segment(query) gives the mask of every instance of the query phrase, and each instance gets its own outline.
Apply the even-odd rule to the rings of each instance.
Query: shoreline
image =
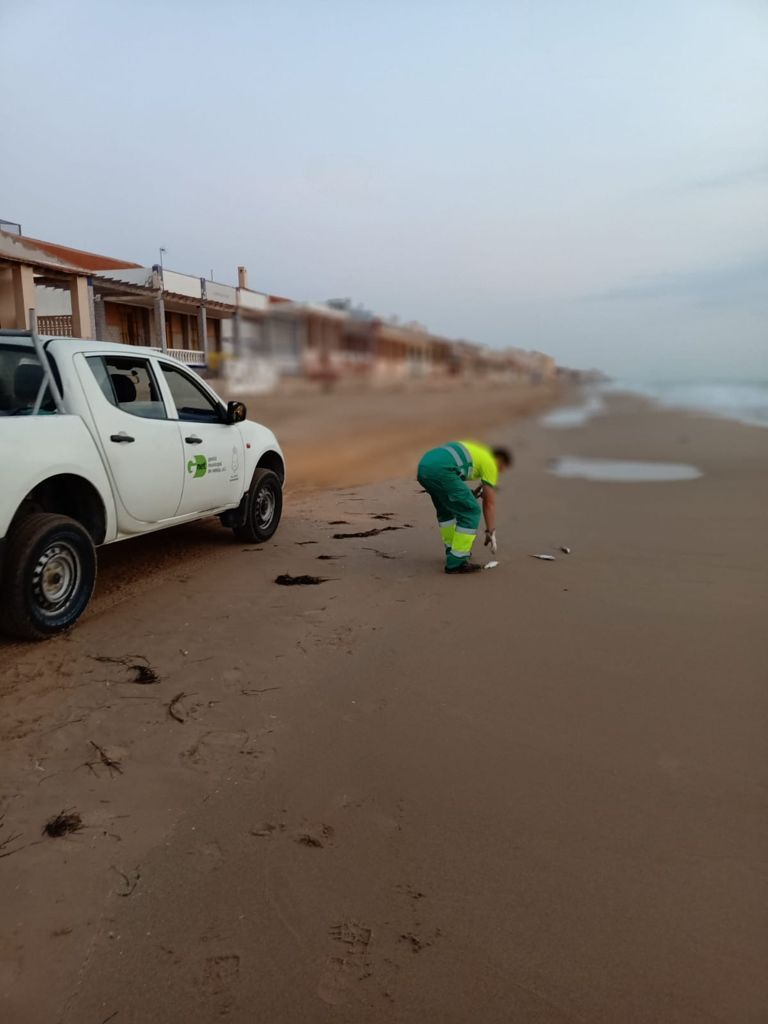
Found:
[[[563,429],[581,424],[600,415],[607,401],[613,398],[621,400],[642,400],[661,412],[673,412],[689,416],[722,420],[752,428],[768,430],[768,394],[766,398],[765,418],[758,418],[745,412],[732,409],[709,407],[703,402],[696,404],[662,397],[648,389],[644,390],[640,384],[633,388],[631,384],[623,382],[614,386],[612,381],[607,385],[585,385],[581,390],[581,401],[571,405],[570,401],[566,401],[563,406],[558,405],[554,411],[556,415],[559,408],[574,414],[572,424],[568,422],[569,417],[565,417]]]

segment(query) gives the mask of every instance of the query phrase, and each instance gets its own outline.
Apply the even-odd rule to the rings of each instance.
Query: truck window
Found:
[[[118,356],[89,356],[87,361],[104,395],[109,402],[124,411],[145,418],[166,419],[166,409],[161,397],[149,363],[147,359]]]
[[[223,418],[221,406],[210,397],[202,388],[198,386],[190,375],[168,364],[161,363],[162,371],[175,403],[179,420],[186,421],[216,423],[221,423]]]
[[[0,416],[29,415],[33,412],[40,390],[44,383],[44,371],[32,348],[0,343]],[[51,414],[57,412],[55,403],[48,387],[46,387],[39,409],[39,414]]]

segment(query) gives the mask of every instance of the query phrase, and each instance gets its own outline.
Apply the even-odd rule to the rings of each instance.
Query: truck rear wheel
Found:
[[[245,520],[243,524],[233,528],[235,536],[239,541],[250,543],[262,542],[270,539],[275,532],[280,520],[282,509],[282,489],[280,479],[273,471],[266,469],[257,469],[254,474],[247,498]]]
[[[93,542],[87,531],[75,520],[65,516],[45,513],[34,513],[24,518],[8,536],[0,591],[3,613],[0,623],[3,631],[14,637],[32,640],[43,639],[71,627],[86,608],[92,594],[96,577],[96,557]]]

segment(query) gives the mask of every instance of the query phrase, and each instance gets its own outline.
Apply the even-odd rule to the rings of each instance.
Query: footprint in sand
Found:
[[[413,932],[402,933],[399,937],[399,941],[409,948],[411,952],[416,954],[433,945],[442,934],[441,929],[436,929],[428,934],[417,934]]]
[[[352,638],[354,631],[351,627],[342,627],[334,631],[323,631],[315,630],[309,634],[308,640],[316,647],[325,649],[340,650],[338,649],[349,651],[352,647]]]
[[[212,1010],[218,1017],[228,1016],[235,1004],[235,987],[239,981],[240,963],[240,957],[236,954],[207,957],[203,964],[201,983],[202,991]]]
[[[354,921],[344,921],[332,926],[329,930],[332,939],[344,945],[349,956],[364,956],[369,948],[372,938],[372,929]]]
[[[318,982],[317,991],[319,998],[330,1005],[341,1005],[347,1001],[356,985],[373,975],[373,969],[368,953],[372,938],[372,929],[355,921],[344,921],[333,926],[328,930],[332,940],[344,947],[344,955],[333,955],[326,958],[324,969]]]
[[[322,849],[334,845],[335,829],[331,826],[323,823],[317,824],[311,824],[304,820],[299,830],[289,832],[288,825],[283,821],[276,822],[267,820],[259,823],[249,829],[249,835],[259,839],[277,839],[289,833],[291,840],[298,845],[311,849]]]
[[[301,845],[311,848],[323,848],[333,843],[335,831],[331,826],[322,823],[320,826],[307,829],[296,834],[293,840]]]
[[[317,994],[322,1001],[332,1006],[344,1004],[349,996],[349,991],[355,981],[353,969],[343,957],[331,956],[325,960],[325,966],[317,985]]]
[[[395,886],[396,891],[406,896],[413,901],[418,901],[426,898],[426,894],[410,883],[403,884],[399,884]]]

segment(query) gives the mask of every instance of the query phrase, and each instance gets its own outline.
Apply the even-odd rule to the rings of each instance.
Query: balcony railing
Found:
[[[190,366],[206,366],[206,361],[205,353],[201,350],[190,350],[184,349],[168,348],[165,354],[169,355],[183,363]],[[162,349],[156,346],[152,346],[154,351],[161,353]]]

